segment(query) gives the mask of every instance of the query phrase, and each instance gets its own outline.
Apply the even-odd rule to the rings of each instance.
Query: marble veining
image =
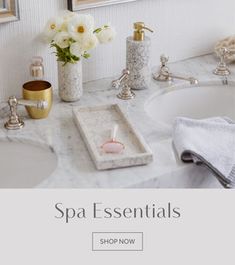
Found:
[[[144,107],[151,96],[163,93],[167,90],[177,89],[177,86],[185,85],[185,82],[178,82],[173,86],[166,83],[152,82],[149,89],[138,91],[136,99],[129,101],[121,101],[116,98],[117,90],[111,88],[110,84],[113,78],[86,83],[84,86],[84,94],[79,102],[71,103],[62,102],[55,96],[52,110],[48,118],[43,120],[30,120],[24,108],[19,106],[19,113],[25,120],[25,128],[17,131],[8,131],[4,129],[4,123],[6,119],[6,103],[2,105],[4,111],[0,111],[0,140],[15,141],[21,141],[25,142],[30,141],[49,146],[53,149],[58,158],[58,164],[57,168],[50,177],[46,179],[34,188],[145,188],[219,188],[221,187],[213,176],[207,171],[194,165],[187,165],[179,161],[172,148],[171,136],[172,128],[165,124],[151,120],[144,111]],[[99,104],[112,104],[118,103],[122,106],[131,121],[144,138],[152,150],[154,157],[154,162],[146,166],[142,166],[104,171],[97,171],[93,163],[86,147],[73,120],[72,108],[78,106],[91,106]],[[193,76],[202,82],[207,81],[221,82],[220,78],[211,74],[217,63],[217,59],[212,55],[208,55],[171,64],[171,68],[174,73],[180,73]],[[232,75],[228,78],[235,81],[235,65],[231,65]]]

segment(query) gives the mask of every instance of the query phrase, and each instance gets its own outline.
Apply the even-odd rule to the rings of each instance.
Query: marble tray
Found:
[[[108,105],[93,107],[75,107],[73,110],[73,117],[87,147],[97,169],[100,170],[112,169],[126,167],[141,165],[145,165],[153,161],[153,154],[141,135],[137,131],[131,123],[124,112],[118,104]],[[125,145],[125,148],[121,154],[105,154],[101,147],[101,145],[110,139],[110,131],[114,125],[118,123],[119,127],[116,139]]]

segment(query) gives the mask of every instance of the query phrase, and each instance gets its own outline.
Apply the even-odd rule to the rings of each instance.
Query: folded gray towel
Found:
[[[202,120],[196,120],[180,117],[175,120],[173,135],[173,144],[180,158],[185,162],[193,162],[198,165],[203,165],[210,169],[220,182],[225,188],[235,188],[235,123],[228,118],[223,118],[219,117]]]

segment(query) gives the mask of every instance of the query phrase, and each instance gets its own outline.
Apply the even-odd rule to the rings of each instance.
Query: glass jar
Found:
[[[43,62],[43,58],[39,56],[34,56],[32,59],[32,64],[30,66],[30,73],[34,80],[43,80],[44,76],[44,69]]]

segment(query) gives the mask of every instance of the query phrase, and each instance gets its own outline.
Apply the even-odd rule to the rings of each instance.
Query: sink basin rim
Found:
[[[58,156],[55,151],[53,147],[42,141],[34,140],[30,138],[19,137],[15,136],[8,136],[4,137],[0,136],[0,147],[3,142],[2,150],[1,155],[2,153],[1,161],[2,165],[0,173],[0,189],[9,188],[33,188],[41,183],[50,176],[57,170],[58,166]],[[21,158],[19,154],[22,151],[23,156]],[[18,152],[19,148],[23,149]],[[9,149],[7,148],[9,143]]]
[[[231,115],[233,119],[235,119],[233,109],[231,112],[231,104],[225,104],[225,100],[230,94],[230,87],[234,92],[235,86],[235,81],[229,81],[227,86],[221,83],[223,82],[206,81],[208,82],[203,82],[197,85],[191,85],[186,84],[174,86],[174,85],[168,87],[151,95],[145,102],[144,106],[144,110],[148,118],[154,122],[158,122],[163,125],[171,126],[176,112],[175,117],[180,116],[202,119],[207,117],[218,116],[218,115],[227,116]],[[200,97],[203,92],[205,86],[205,96],[201,102],[204,104],[204,112],[202,116],[202,111],[197,112],[195,105],[195,102],[193,96],[200,98]],[[189,90],[192,90],[193,92],[192,96],[186,104],[182,103],[183,99],[181,91],[185,91],[185,94],[189,96]],[[222,104],[218,104],[218,96],[220,93],[220,86],[222,90],[224,86],[227,93],[222,94]],[[233,103],[234,97],[230,95],[229,99],[231,99],[231,103]],[[192,109],[189,105],[189,102],[192,102]],[[197,89],[198,87],[199,94],[193,89]],[[169,109],[168,105],[172,105],[173,107]],[[215,86],[215,94],[212,90]],[[218,111],[216,106],[220,106]],[[213,109],[215,114],[211,113]],[[211,109],[207,105],[212,107]],[[212,93],[210,95],[210,90]],[[176,103],[174,106],[174,101]]]

